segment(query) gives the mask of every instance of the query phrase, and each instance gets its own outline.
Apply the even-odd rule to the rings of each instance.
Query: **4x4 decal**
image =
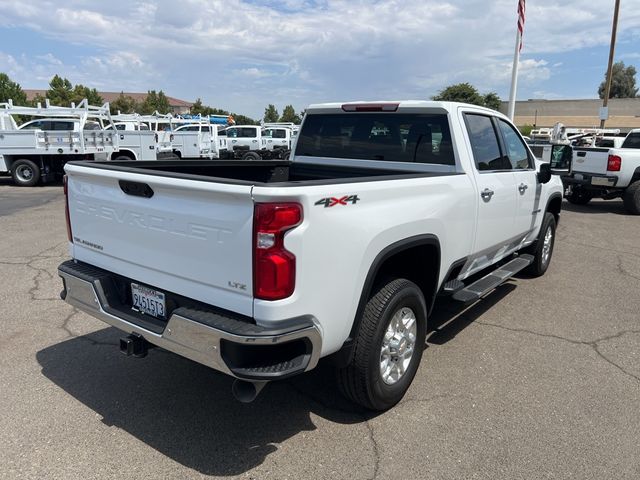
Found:
[[[342,205],[346,206],[349,202],[354,206],[360,200],[357,194],[353,195],[343,196],[339,198],[335,197],[329,197],[323,198],[314,203],[317,206],[322,205],[326,208],[331,207],[338,205]]]

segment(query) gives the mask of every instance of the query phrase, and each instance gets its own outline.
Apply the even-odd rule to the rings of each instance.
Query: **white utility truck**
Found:
[[[86,99],[76,106],[66,107],[51,106],[47,100],[45,106],[27,107],[14,106],[11,101],[0,104],[0,173],[10,173],[15,184],[22,186],[33,186],[39,183],[46,183],[63,174],[64,163],[71,160],[108,160],[114,152],[118,151],[118,134],[105,128],[111,121],[108,102],[100,107],[88,105]],[[18,127],[15,116],[36,117]]]
[[[218,159],[226,156],[227,148],[227,137],[218,135],[218,127],[205,118],[200,120],[192,120],[188,123],[179,126],[173,130],[173,139],[172,143],[173,151],[179,158],[195,158]]]
[[[294,132],[296,132],[296,125],[292,123],[264,123],[261,135],[261,147],[264,150],[281,154],[283,159],[289,159],[290,153],[294,136]]]
[[[124,332],[119,348],[127,355],[144,356],[152,344],[236,377],[233,392],[241,401],[251,401],[268,381],[282,379],[313,369],[322,357],[330,357],[338,371],[339,384],[346,397],[368,409],[386,410],[398,402],[409,387],[421,361],[429,320],[437,295],[450,295],[459,302],[474,302],[523,269],[533,276],[542,276],[550,265],[562,199],[562,184],[548,163],[537,162],[514,125],[499,112],[467,104],[421,101],[314,104],[307,109],[291,161],[72,162],[66,165],[66,208],[71,259],[58,266],[64,285],[62,299]]]
[[[116,160],[156,160],[160,149],[158,143],[158,136],[156,132],[151,131],[149,126],[151,121],[156,118],[152,116],[144,116],[136,114],[123,114],[119,113],[116,115],[112,115],[113,124],[107,126],[106,130],[116,130],[119,140],[119,150],[111,155],[111,159]]]
[[[631,214],[640,215],[640,129],[630,131],[620,148],[586,148],[574,147],[570,175],[562,178],[567,188],[567,200],[574,204],[585,205],[593,198],[600,198],[607,199],[622,198],[626,210]]]

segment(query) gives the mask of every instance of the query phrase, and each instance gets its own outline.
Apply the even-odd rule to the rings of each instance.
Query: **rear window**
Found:
[[[455,161],[448,121],[446,114],[357,113],[346,113],[342,114],[320,114],[307,116],[297,139],[296,155],[303,156],[424,163],[454,165]]]
[[[640,149],[640,132],[638,133],[630,133],[626,138],[622,145],[622,148],[631,148]]]

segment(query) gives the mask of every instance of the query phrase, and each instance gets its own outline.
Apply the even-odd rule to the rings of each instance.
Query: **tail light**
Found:
[[[285,233],[300,224],[302,220],[302,205],[295,203],[259,203],[255,205],[254,218],[254,296],[259,299],[270,300],[277,300],[289,297],[295,289],[295,279],[296,257],[284,247],[284,239]]]
[[[68,241],[73,243],[72,231],[71,228],[69,208],[68,191],[68,179],[67,175],[63,175],[63,190],[65,198],[65,216],[67,232]]]
[[[607,171],[620,171],[621,169],[622,158],[620,156],[616,155],[608,155]]]

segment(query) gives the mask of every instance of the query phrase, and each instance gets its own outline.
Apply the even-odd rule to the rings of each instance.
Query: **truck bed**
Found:
[[[107,170],[134,173],[141,173],[166,177],[244,185],[268,184],[272,186],[287,186],[316,185],[365,181],[432,176],[457,175],[455,172],[414,172],[398,169],[385,169],[366,167],[336,166],[319,163],[298,163],[279,160],[275,161],[237,161],[168,160],[164,161],[138,161],[134,163],[126,161],[92,162],[70,162],[73,164]]]

